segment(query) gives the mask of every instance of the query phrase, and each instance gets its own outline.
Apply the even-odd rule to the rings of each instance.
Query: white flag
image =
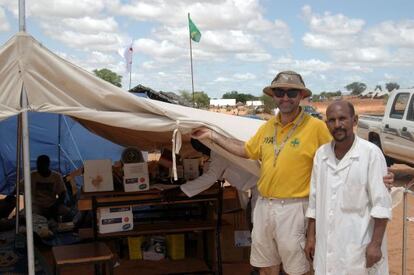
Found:
[[[133,48],[132,44],[126,48],[124,52],[124,56],[126,64],[126,69],[128,73],[131,72],[132,62],[133,52]]]

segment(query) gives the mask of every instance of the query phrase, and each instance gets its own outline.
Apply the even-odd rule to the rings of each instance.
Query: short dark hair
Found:
[[[39,157],[38,155],[37,161],[37,165],[42,165],[49,166],[50,164],[50,159],[48,155],[40,155]]]
[[[191,138],[191,141],[190,141],[193,148],[197,151],[205,155],[210,156],[211,152],[211,149],[206,146],[198,140],[196,139]]]
[[[355,110],[354,106],[351,102],[347,101],[344,102],[347,104],[347,105],[350,111],[350,115],[353,116],[355,116]]]
[[[327,112],[330,106],[335,104],[337,103],[341,103],[343,102],[348,106],[350,114],[352,117],[356,115],[355,110],[354,105],[350,102],[346,100],[338,99],[340,100],[334,100],[330,105],[329,103],[327,110],[326,108],[326,112]]]

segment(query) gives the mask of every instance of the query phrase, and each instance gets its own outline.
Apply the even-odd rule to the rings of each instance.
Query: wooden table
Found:
[[[94,243],[89,243],[70,245],[52,247],[52,253],[54,258],[55,264],[55,274],[60,274],[60,270],[65,266],[73,265],[88,264],[93,264],[95,267],[95,273],[100,274],[104,274],[105,268],[109,273],[111,275],[113,274],[113,260],[112,262],[114,256],[111,251],[104,243],[98,242],[92,242]],[[101,270],[101,273],[98,271]]]
[[[96,226],[94,226],[94,235],[95,239],[114,238],[145,235],[181,233],[199,231],[203,232],[203,243],[205,260],[208,266],[212,267],[211,261],[207,257],[208,253],[206,232],[210,231],[215,233],[214,241],[215,251],[211,259],[215,258],[215,272],[222,275],[221,250],[220,237],[221,225],[222,203],[223,199],[234,199],[237,195],[237,191],[232,187],[223,187],[218,184],[196,196],[189,198],[185,195],[179,196],[170,201],[165,201],[162,196],[161,191],[155,189],[151,189],[147,191],[133,192],[116,192],[82,193],[78,203],[79,210],[92,210],[94,215],[94,220],[96,220],[96,210],[100,207],[129,206],[167,206],[188,205],[199,204],[206,208],[206,211],[200,219],[188,219],[168,221],[158,221],[146,223],[139,223],[133,230],[103,234],[97,232]]]

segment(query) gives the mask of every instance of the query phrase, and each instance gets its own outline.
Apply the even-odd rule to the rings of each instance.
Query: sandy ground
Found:
[[[385,107],[386,102],[382,99],[363,99],[351,97],[346,97],[348,98],[343,98],[351,102],[354,106],[358,115],[366,114],[375,115],[381,115],[384,113]],[[323,114],[325,114],[326,108],[329,104],[329,100],[324,102],[316,102],[310,103],[308,104],[314,106],[317,110]]]

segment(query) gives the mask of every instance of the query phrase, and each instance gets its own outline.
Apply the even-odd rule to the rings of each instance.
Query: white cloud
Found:
[[[237,59],[239,59],[243,61],[254,62],[261,62],[270,60],[272,57],[272,55],[268,53],[261,53],[257,52],[259,53],[243,53],[237,54],[235,55]]]
[[[359,33],[362,29],[365,24],[364,20],[360,19],[352,19],[345,16],[341,14],[332,15],[328,12],[326,12],[322,15],[314,14],[312,11],[311,7],[306,5],[302,9],[302,16],[308,24],[312,32],[321,33],[332,35],[353,35]]]
[[[159,42],[151,39],[145,38],[135,40],[134,45],[134,51],[145,54],[157,60],[157,61],[170,62],[177,60],[179,58],[183,57],[184,53],[183,49],[166,40]]]
[[[391,57],[389,53],[386,49],[377,47],[369,47],[365,48],[361,47],[362,48],[350,48],[347,50],[339,51],[335,51],[334,56],[336,60],[343,62],[347,62],[351,60],[354,62],[369,63],[378,63],[386,61],[390,59]]]
[[[49,17],[62,18],[69,17],[78,18],[90,15],[93,16],[100,13],[104,9],[105,5],[104,0],[86,0],[78,1],[56,0],[51,1],[49,0],[38,0],[34,1],[27,1],[27,12],[28,16],[39,17]]]
[[[223,77],[218,77],[213,81],[216,82],[228,82],[233,80],[231,78]]]
[[[91,51],[95,50],[100,51],[112,51],[116,52],[119,47],[124,44],[124,39],[116,33],[107,33],[85,34],[76,32],[69,30],[58,32],[52,29],[45,29],[45,33],[51,37],[55,39],[60,41],[66,45],[70,47],[82,50]]]
[[[65,28],[68,28],[78,32],[85,33],[110,32],[116,32],[118,27],[117,22],[111,17],[105,19],[101,19],[93,18],[87,16],[80,18],[63,18],[62,23]]]
[[[10,30],[10,25],[6,16],[5,13],[4,9],[1,6],[0,8],[0,31],[1,31],[5,32]]]
[[[261,61],[268,59],[264,47],[285,48],[291,45],[293,41],[288,25],[282,20],[269,21],[262,16],[263,10],[258,0],[243,1],[237,0],[222,0],[195,2],[186,0],[170,1],[163,0],[153,1],[148,0],[140,1],[135,1],[125,4],[118,0],[109,2],[108,8],[118,14],[126,16],[138,21],[153,21],[161,23],[152,32],[152,37],[146,38],[161,41],[168,41],[173,44],[182,47],[188,47],[188,29],[187,12],[191,12],[191,18],[200,30],[202,35],[200,44],[194,43],[194,52],[198,51],[197,58],[220,61],[224,58],[230,58],[237,54],[243,54],[237,57],[244,60]]]
[[[333,68],[332,63],[316,59],[303,60],[299,60],[293,59],[289,57],[282,57],[270,63],[270,70],[272,74],[274,74],[280,71],[290,69],[294,70],[304,75],[309,74],[315,72],[320,72],[327,71]]]
[[[403,20],[398,22],[388,21],[383,22],[378,25],[371,28],[367,30],[365,43],[369,44],[378,45],[388,45],[406,47],[414,47],[414,20]]]
[[[246,73],[242,74],[240,73],[236,73],[238,74],[234,74],[233,77],[237,80],[252,80],[256,79],[256,76],[255,75],[251,73]]]
[[[333,49],[343,48],[345,46],[339,39],[322,34],[306,33],[303,37],[302,39],[304,43],[304,45],[312,48],[328,50]]]

